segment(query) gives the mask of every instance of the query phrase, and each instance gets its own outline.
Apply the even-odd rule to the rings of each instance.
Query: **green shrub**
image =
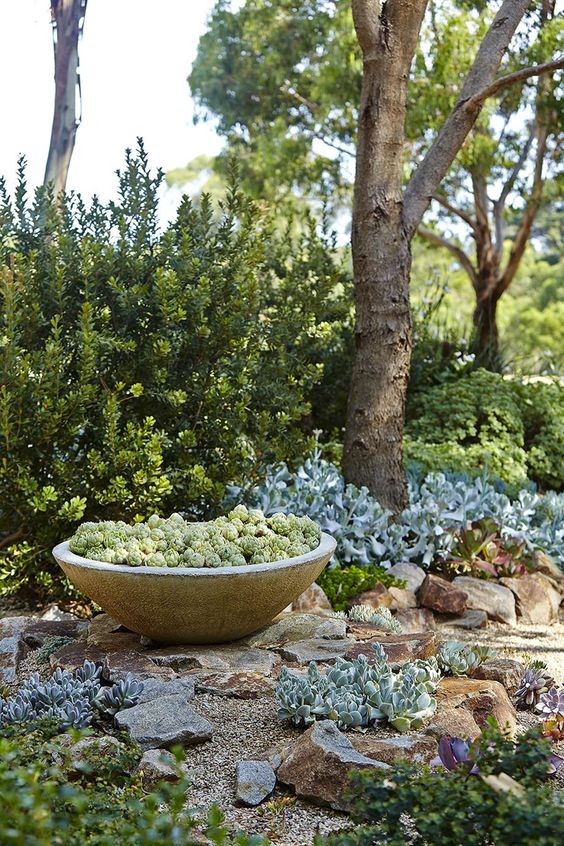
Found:
[[[405,581],[397,579],[388,573],[384,567],[370,564],[361,567],[351,564],[345,567],[338,565],[325,569],[316,581],[325,592],[335,611],[343,611],[347,609],[349,601],[365,591],[371,590],[378,582],[387,587],[392,586],[402,588],[406,585]]]
[[[133,746],[112,757],[91,754],[69,782],[65,769],[69,754],[68,748],[62,748],[55,737],[51,737],[48,728],[42,727],[32,732],[19,732],[0,740],[0,843],[16,846],[149,846],[156,843],[184,846],[195,846],[203,841],[201,831],[208,838],[207,842],[221,846],[264,846],[267,842],[262,837],[231,836],[224,826],[221,812],[214,805],[202,820],[186,807],[188,782],[184,779],[176,784],[163,782],[148,794],[143,793],[140,777],[131,773],[141,757],[139,751]]]
[[[451,772],[442,770],[433,773],[427,768],[405,763],[394,764],[393,769],[379,774],[369,771],[358,773],[353,776],[351,794],[354,820],[357,824],[354,829],[316,840],[316,846],[406,846],[450,846],[463,843],[470,846],[559,846],[564,834],[564,808],[555,797],[551,788],[538,781],[547,774],[551,745],[539,739],[536,730],[527,732],[516,745],[491,729],[484,735],[478,775],[470,775],[464,766]],[[503,773],[515,780],[509,791],[503,790],[495,778]]]
[[[62,581],[48,551],[53,544],[71,535],[78,522],[90,519],[140,520],[155,511],[165,514],[184,509],[193,519],[209,513],[223,496],[225,483],[245,481],[265,462],[300,455],[308,438],[304,424],[311,409],[307,397],[321,375],[324,337],[332,337],[325,302],[338,314],[336,286],[339,272],[312,228],[293,242],[276,233],[272,223],[238,192],[235,175],[223,205],[216,214],[205,196],[197,208],[184,197],[175,220],[163,233],[158,230],[157,193],[161,176],[152,177],[142,145],[136,155],[127,152],[126,167],[119,176],[119,199],[105,207],[95,199],[89,209],[73,194],[56,203],[43,188],[28,202],[23,163],[13,204],[0,186],[0,590],[11,590],[30,580],[51,589]],[[307,277],[297,278],[307,265]]]
[[[524,383],[504,378],[499,374],[479,369],[454,382],[433,387],[417,395],[411,405],[411,415],[406,424],[406,459],[416,463],[426,471],[479,472],[486,469],[512,485],[525,485],[529,477],[543,488],[561,489],[564,482],[564,388],[556,383],[545,384],[537,382]]]

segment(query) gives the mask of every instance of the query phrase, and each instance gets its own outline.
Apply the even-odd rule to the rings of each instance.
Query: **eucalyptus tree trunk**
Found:
[[[76,104],[80,91],[78,52],[78,42],[82,32],[87,0],[51,0],[51,16],[53,29],[55,80],[55,96],[52,129],[44,180],[45,184],[52,183],[55,194],[64,191],[80,118],[77,114]]]
[[[353,208],[352,239],[356,316],[355,339],[356,344],[349,398],[342,468],[348,481],[368,487],[381,503],[397,514],[407,501],[402,448],[404,413],[411,354],[411,334],[409,290],[412,239],[433,196],[475,122],[485,100],[506,85],[538,73],[538,68],[530,68],[494,81],[499,65],[517,26],[529,5],[528,0],[504,0],[483,40],[457,102],[421,163],[416,167],[406,189],[402,190],[402,178],[407,81],[428,0],[388,0],[380,6],[378,0],[352,0],[354,24],[363,59],[363,70]]]

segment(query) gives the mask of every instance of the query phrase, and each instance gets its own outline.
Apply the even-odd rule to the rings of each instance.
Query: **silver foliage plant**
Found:
[[[338,659],[333,667],[322,673],[314,662],[310,664],[306,676],[301,676],[284,666],[281,671],[276,693],[279,720],[290,720],[294,725],[306,727],[318,719],[334,720],[340,729],[358,728],[381,722],[387,722],[401,732],[419,728],[425,719],[431,716],[436,708],[435,691],[441,676],[436,659],[418,660],[404,664],[398,670],[389,665],[382,646],[377,643],[371,645],[375,653],[373,664],[363,654],[351,661]]]
[[[335,616],[352,622],[367,623],[377,626],[381,631],[388,631],[397,634],[402,634],[402,627],[398,620],[393,617],[389,609],[385,607],[375,609],[368,605],[363,604],[359,604],[353,606],[348,613],[342,612],[337,612]]]
[[[110,687],[103,687],[101,681],[101,668],[89,661],[85,661],[82,668],[77,669],[75,673],[57,668],[47,681],[42,683],[38,673],[33,673],[30,677],[14,695],[6,699],[0,698],[0,726],[17,723],[35,723],[43,718],[55,721],[60,731],[65,731],[70,728],[84,728],[90,725],[96,713],[112,717],[119,711],[137,704],[144,685],[128,674],[126,678]]]
[[[321,447],[317,444],[312,454],[294,474],[284,463],[268,468],[263,482],[247,491],[232,486],[228,492],[228,502],[244,499],[268,514],[277,512],[305,514],[338,540],[335,563],[358,565],[377,564],[388,566],[399,561],[409,561],[425,567],[433,561],[447,558],[454,541],[452,531],[461,529],[471,521],[488,517],[495,518],[504,536],[524,538],[529,548],[544,550],[564,568],[564,495],[551,492],[541,495],[522,489],[513,501],[484,476],[472,480],[439,473],[431,473],[421,482],[409,478],[409,505],[395,522],[390,522],[390,515],[366,489],[346,484],[339,468],[322,457]]]

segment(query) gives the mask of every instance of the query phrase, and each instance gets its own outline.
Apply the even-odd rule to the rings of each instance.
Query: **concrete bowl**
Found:
[[[135,567],[99,562],[78,556],[70,551],[68,541],[57,545],[53,550],[54,557],[75,587],[95,602],[128,629],[162,643],[175,644],[204,644],[225,642],[241,638],[266,625],[315,581],[333,555],[337,542],[329,535],[322,532],[319,546],[305,555],[270,563],[235,567],[197,568]]]

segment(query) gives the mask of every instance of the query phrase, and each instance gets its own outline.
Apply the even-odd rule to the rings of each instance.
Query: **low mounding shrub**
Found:
[[[33,730],[15,729],[0,740],[0,843],[21,846],[148,846],[157,843],[184,846],[196,846],[204,841],[219,846],[267,846],[264,838],[242,834],[231,836],[224,824],[221,811],[214,805],[202,819],[186,808],[188,783],[185,778],[174,784],[162,781],[148,794],[143,793],[140,774],[131,775],[140,759],[140,751],[132,746],[111,755],[90,754],[70,782],[65,767],[69,760],[69,748],[61,746],[46,724]]]
[[[511,499],[503,490],[503,486],[484,477],[471,478],[440,473],[428,474],[423,480],[412,476],[409,480],[410,505],[391,523],[390,516],[367,491],[346,483],[339,468],[322,458],[318,445],[311,456],[293,474],[285,463],[268,467],[263,483],[244,491],[239,488],[229,488],[229,501],[245,497],[253,505],[260,507],[266,514],[278,511],[306,514],[336,538],[338,546],[332,563],[344,569],[352,565],[363,568],[373,565],[389,566],[400,561],[410,561],[425,567],[447,560],[457,540],[457,533],[473,521],[491,517],[500,528],[501,536],[509,540],[522,539],[528,550],[541,549],[564,566],[564,495],[551,492],[541,495],[524,489]],[[333,583],[330,590],[338,599],[338,586]]]
[[[303,454],[311,388],[321,377],[325,344],[333,341],[329,313],[338,319],[340,273],[331,245],[309,225],[292,242],[238,192],[235,175],[223,205],[215,212],[205,196],[197,208],[185,197],[175,219],[163,233],[158,229],[157,200],[160,176],[152,177],[142,146],[136,155],[128,153],[119,181],[119,200],[104,206],[95,199],[89,208],[74,194],[58,202],[42,187],[28,200],[23,163],[13,203],[0,183],[0,590],[14,589],[30,580],[52,588],[60,582],[48,549],[71,534],[79,521],[101,519],[141,520],[156,511],[167,514],[180,509],[198,519],[222,500],[225,481],[242,482],[262,463]]]
[[[558,846],[564,833],[564,807],[544,781],[550,771],[551,745],[538,737],[538,730],[530,730],[514,744],[497,730],[489,728],[479,741],[476,771],[471,774],[465,765],[457,766],[453,771],[443,770],[432,772],[428,768],[406,763],[397,763],[384,772],[366,771],[355,774],[351,780],[350,796],[355,827],[315,841],[316,846],[425,846],[451,846],[462,843],[471,846]]]
[[[529,478],[544,488],[562,489],[564,482],[564,387],[556,381],[549,382],[509,380],[496,373],[479,369],[447,384],[433,386],[412,398],[406,428],[406,458],[427,471],[441,470],[463,472],[474,469],[478,472],[486,469],[512,485],[524,485]]]

